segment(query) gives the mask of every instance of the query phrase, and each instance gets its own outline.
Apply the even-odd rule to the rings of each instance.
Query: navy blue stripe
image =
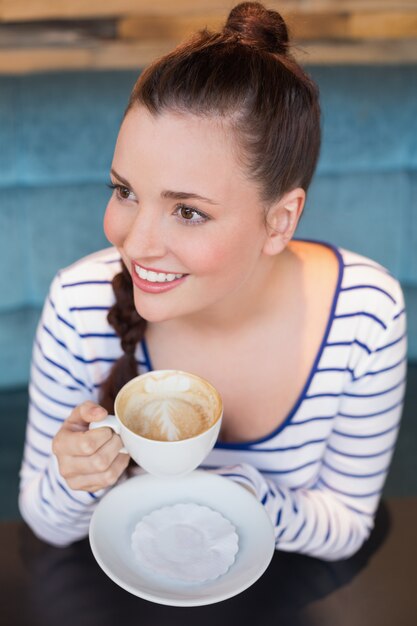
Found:
[[[330,537],[331,529],[331,519],[329,515],[328,516],[327,518],[328,526],[324,542],[324,544],[322,545],[326,545]],[[328,515],[328,510],[327,513]]]
[[[324,420],[325,421],[334,419],[335,415],[333,414],[334,415],[326,416],[322,416],[310,418],[300,421],[293,422],[288,426],[297,426],[316,421],[320,421]]]
[[[120,263],[121,265],[121,259],[120,257],[116,259],[113,259],[105,261],[102,261],[99,263],[103,264],[107,264]]]
[[[275,437],[274,433],[260,440],[240,443],[226,442],[216,441],[215,445],[215,449],[225,449],[244,450],[250,452],[268,452],[281,451],[285,452],[287,450],[296,449],[310,444],[311,443],[317,443],[325,440],[314,440],[292,447],[266,449],[262,448],[257,450],[256,446]],[[287,427],[297,426],[308,422],[334,419],[334,415],[330,415],[332,416],[316,417],[307,419],[307,420],[288,423]]]
[[[398,428],[400,424],[398,421],[395,425],[384,431],[379,432],[379,433],[363,435],[359,435],[355,434],[355,435],[344,433],[340,431],[336,430],[333,430],[332,433],[341,436],[349,438],[360,439],[374,438],[377,437],[382,436]]]
[[[48,334],[53,338],[55,342],[66,349],[71,355],[72,356],[74,356],[68,349],[66,344],[62,341],[56,338],[50,330],[44,323],[42,326],[42,327],[46,332]]]
[[[148,371],[153,371],[154,368],[153,368],[148,348],[146,339],[147,338],[143,337],[141,344],[146,363],[146,368],[147,366]]]
[[[118,337],[117,333],[113,332],[108,332],[104,333],[79,333],[78,336],[83,339],[86,338],[113,338],[111,339],[118,338]]]
[[[350,528],[347,539],[342,543],[343,544],[338,546],[335,552],[335,554],[339,553],[343,553],[344,551],[351,541],[353,537],[353,533],[352,528]]]
[[[374,353],[382,351],[393,346],[401,341],[406,338],[406,333],[403,334],[403,335],[396,340],[379,348],[377,348]]]
[[[70,307],[69,310],[70,312],[77,311],[83,312],[88,311],[109,311],[110,306],[86,306],[84,307]]]
[[[32,380],[32,385],[40,395],[54,403],[60,406],[71,409],[71,410],[75,408],[76,404],[72,403],[72,404],[63,402],[58,400],[47,394]]]
[[[394,369],[400,365],[401,365],[406,361],[407,357],[404,357],[399,361],[391,366],[381,369],[382,370],[372,371],[368,372],[361,376],[353,379],[356,381],[360,380],[366,377],[367,376],[372,376],[377,375],[381,373],[384,373],[393,369]]]
[[[59,417],[47,413],[43,410],[35,403],[33,399],[30,399],[29,404],[31,406],[37,411],[41,414],[48,418],[61,423],[66,419],[64,418]]]
[[[285,532],[286,532],[287,528],[288,527],[284,527],[278,534],[276,538],[276,542],[280,539],[281,539]]]
[[[355,339],[356,340],[343,342],[344,341],[338,342],[330,342],[326,344],[326,346],[331,347],[349,346],[356,345],[363,349],[369,354],[371,354],[371,349],[361,342],[359,340]]]
[[[301,553],[302,549],[309,545],[311,541],[316,534],[317,530],[318,523],[318,519],[317,512],[315,507],[313,507],[311,513],[315,517],[314,522],[311,533],[310,533],[309,537],[305,540],[303,544],[297,548],[297,551]]]
[[[57,384],[62,386],[64,388],[71,391],[76,391],[78,392],[82,390],[78,387],[75,387],[67,385],[65,385],[60,382],[55,378],[49,374],[44,371],[35,361],[34,358],[32,362],[32,363],[36,370],[46,378],[51,381]]]
[[[348,397],[357,398],[368,398],[380,396],[391,392],[392,391],[405,384],[406,380],[406,377],[403,377],[399,383],[383,391],[370,394],[353,394],[345,392],[341,395]]]
[[[295,536],[294,535],[291,541],[296,541],[304,529],[306,525],[307,521],[306,519],[305,519],[301,526],[298,530]]]
[[[347,263],[346,262],[345,267],[369,267],[376,270],[381,272],[382,273],[392,276],[391,272],[390,272],[385,268],[382,266],[377,266],[373,264],[367,263]]]
[[[398,319],[401,315],[405,314],[406,310],[404,307],[402,310],[393,317],[393,321],[394,320]]]
[[[355,494],[338,489],[337,489],[333,487],[321,478],[319,480],[321,484],[322,484],[330,490],[347,497],[358,498],[364,498],[373,497],[381,494],[381,489],[378,490],[367,494]]]
[[[338,474],[349,477],[358,478],[372,478],[378,476],[387,472],[389,468],[389,465],[377,472],[365,474],[357,474],[345,472],[333,467],[327,462],[323,460],[322,465],[328,469]]]
[[[45,452],[41,450],[34,446],[31,442],[27,441],[26,443],[27,447],[34,451],[36,453],[45,458],[49,457],[50,456],[50,452]]]
[[[84,527],[88,524],[89,520],[88,518],[81,519],[77,519],[69,512],[59,509],[52,504],[46,497],[43,493],[43,483],[40,481],[39,486],[40,496],[42,503],[46,505],[50,510],[55,512],[58,515],[67,519],[69,522],[63,522],[67,525],[72,526],[79,526]],[[62,521],[60,521],[60,525],[62,525]],[[70,522],[70,524],[67,523]]]
[[[66,511],[68,511],[75,514],[80,517],[85,517],[87,518],[91,517],[91,510],[75,509],[67,505],[66,506]],[[50,488],[53,493],[55,493],[55,489],[52,483],[52,480],[48,468],[46,468],[44,474],[48,481]]]
[[[364,511],[344,502],[343,503],[344,507],[358,514],[360,514],[369,518],[369,517],[373,517],[372,516],[368,511]],[[368,528],[371,528],[371,526],[368,526]]]
[[[291,485],[290,490],[291,488],[291,492],[296,492],[300,489],[302,489],[304,492],[307,488],[308,489],[312,488],[310,484],[308,483],[309,479],[307,476],[307,480],[308,486],[306,486],[306,480],[304,480],[298,484],[296,482],[292,482]],[[307,492],[304,493],[308,493],[308,490]]]
[[[281,470],[259,469],[260,472],[264,474],[273,475],[282,475],[296,472],[306,468],[310,466],[321,462],[321,458],[310,461],[300,466],[289,469],[283,470]]]
[[[34,465],[29,461],[28,461],[26,457],[23,457],[23,463],[30,467],[30,469],[31,469],[37,472],[41,472],[42,470],[43,469],[39,467]]]
[[[85,388],[91,392],[92,391],[88,386],[88,385],[81,380],[76,378],[69,370],[60,364],[54,361],[45,355],[40,344],[38,340],[36,340],[36,344],[44,359],[53,366],[61,370],[67,374],[75,382]]]
[[[98,362],[114,363],[117,359],[116,358],[98,357],[91,359],[86,359],[79,355],[74,354],[68,347],[66,343],[55,337],[51,330],[45,325],[42,325],[44,329],[56,343],[65,349],[71,357],[85,364],[92,364]]]
[[[390,452],[395,448],[395,443],[384,450],[377,453],[367,454],[366,455],[360,454],[353,454],[338,450],[334,448],[330,445],[327,446],[327,450],[345,457],[354,458],[359,458],[363,459],[374,458],[381,456]]]
[[[320,504],[321,504],[323,509],[324,509],[327,522],[327,530],[324,541],[322,545],[325,546],[328,542],[330,538],[332,531],[331,515],[327,506],[325,497],[323,497],[323,490],[318,489],[317,491],[322,495],[319,499]]]
[[[39,484],[39,489],[42,502],[48,506],[51,509],[60,515],[71,519],[72,522],[76,523],[77,520],[74,520],[72,516],[67,514],[66,512],[56,508],[44,495],[44,483],[42,480]],[[46,469],[44,473],[50,489],[53,495],[55,493],[48,470]]]
[[[28,425],[36,432],[41,435],[49,439],[53,439],[54,435],[52,435],[43,431],[39,428],[29,419],[28,421]]]
[[[88,519],[81,519],[77,520],[71,514],[67,513],[61,509],[56,508],[45,496],[41,494],[41,502],[48,508],[53,511],[58,515],[67,519],[68,521],[63,523],[69,527],[78,526],[85,527],[88,523]],[[60,520],[60,527],[62,527],[63,520]],[[54,524],[56,522],[50,522]]]
[[[307,394],[306,399],[313,399],[325,397],[329,397],[336,398],[340,397],[361,398],[369,398],[381,396],[391,392],[403,385],[404,385],[406,381],[406,377],[403,377],[400,382],[393,386],[389,388],[382,391],[368,394],[355,394],[346,392],[336,393],[323,393],[308,395]]]
[[[210,465],[203,463],[199,465],[199,469],[201,469],[209,471],[213,470],[217,470],[221,469],[222,466],[218,465]],[[241,474],[239,474],[237,475],[241,476]],[[223,477],[223,472],[222,475]]]
[[[48,468],[46,468],[44,474],[44,475],[46,478],[50,488],[53,494],[54,492],[55,494],[55,490],[52,484],[52,483]]]
[[[348,367],[336,368],[332,367],[334,368],[323,368],[317,369],[317,373],[321,373],[336,372],[342,373],[349,372],[353,377],[354,373],[354,370]]]
[[[339,413],[340,416],[346,418],[360,419],[373,417],[387,413],[395,409],[400,406],[402,406],[403,402],[401,399],[400,401],[393,405],[381,411],[369,414],[352,415],[352,414]]]
[[[273,448],[263,448],[258,451],[260,452],[264,453],[273,452],[284,452],[289,451],[296,450],[300,449],[309,445],[326,442],[327,438],[322,438],[320,439],[310,440],[301,444],[296,445],[292,446]],[[251,451],[256,452],[257,450],[254,449]]]
[[[279,526],[279,525],[281,521],[282,512],[282,508],[279,508],[278,512],[277,513],[275,522],[275,526]]]
[[[78,504],[83,506],[83,502],[74,497],[58,479],[57,478],[56,482],[59,488],[72,500]]]
[[[281,496],[284,501],[286,500],[286,495],[284,491],[282,491],[282,490],[278,485],[274,485],[275,488],[277,493]]]
[[[221,476],[226,477],[233,478],[237,478],[242,479],[246,481],[252,485],[250,486],[253,486],[256,492],[256,487],[252,480],[247,477],[246,475],[238,473],[224,473],[222,472]]]
[[[88,281],[78,281],[80,282],[61,284],[62,288],[69,288],[77,286],[90,285],[111,285],[113,281],[107,280],[90,280]]]
[[[395,305],[397,304],[396,300],[392,297],[392,295],[385,290],[377,286],[373,285],[365,284],[360,284],[362,285],[357,285],[349,287],[342,288],[341,291],[349,291],[359,289],[372,289],[372,290],[380,292],[387,296]]]
[[[310,394],[305,396],[306,401],[307,400],[319,398],[328,397],[337,398],[345,394],[341,393],[333,393],[327,392],[329,393]]]
[[[368,317],[380,325],[385,329],[387,328],[387,327],[383,321],[381,320],[376,316],[370,313],[363,311],[359,311],[357,312],[350,313],[335,315],[335,319],[349,318],[359,316],[363,316]]]
[[[48,297],[49,301],[53,309],[58,320],[68,327],[74,331],[75,331],[75,327],[62,317],[58,314],[54,303],[51,298],[52,297]]]

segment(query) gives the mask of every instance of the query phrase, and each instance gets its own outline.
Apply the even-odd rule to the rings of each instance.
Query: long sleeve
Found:
[[[323,457],[313,484],[303,488],[290,488],[278,479],[272,480],[247,463],[221,468],[214,471],[250,487],[265,507],[274,525],[277,549],[298,552],[329,560],[347,558],[358,550],[373,528],[374,517],[393,454],[401,417],[405,388],[407,360],[406,317],[403,295],[398,282],[392,302],[389,322],[376,324],[372,350],[361,349],[361,355],[352,368],[346,370],[346,380],[332,428],[326,442]]]
[[[101,493],[95,494],[71,490],[59,472],[57,461],[52,452],[52,440],[66,418],[74,407],[86,400],[97,400],[97,386],[91,381],[82,352],[82,339],[75,326],[70,308],[66,303],[64,290],[58,275],[53,282],[38,327],[33,349],[29,395],[29,412],[20,480],[19,508],[24,519],[38,536],[48,542],[57,545],[66,545],[87,535],[90,518]]]

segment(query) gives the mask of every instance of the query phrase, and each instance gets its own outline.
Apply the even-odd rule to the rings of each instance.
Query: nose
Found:
[[[163,219],[156,210],[151,207],[147,208],[142,206],[138,211],[132,223],[124,242],[124,249],[130,258],[143,260],[147,259],[163,257],[167,251],[165,240],[163,224]]]

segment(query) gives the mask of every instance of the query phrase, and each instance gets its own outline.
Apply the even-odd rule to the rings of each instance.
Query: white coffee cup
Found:
[[[121,437],[127,453],[143,468],[149,473],[159,477],[178,477],[189,473],[199,466],[213,448],[219,434],[223,413],[222,399],[217,390],[207,381],[199,376],[178,370],[156,370],[136,377],[123,386],[115,400],[115,415],[110,415],[101,421],[90,424],[90,429],[110,427]]]

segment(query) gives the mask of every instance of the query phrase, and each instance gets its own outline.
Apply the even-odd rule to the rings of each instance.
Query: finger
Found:
[[[86,456],[88,457],[96,453],[99,449],[113,438],[114,432],[109,427],[104,427],[93,430],[81,431],[74,431],[63,428],[58,432],[53,441],[52,446],[52,450],[59,460],[65,457]]]
[[[90,491],[94,492],[104,488],[110,487],[114,485],[126,469],[131,458],[126,454],[120,453],[116,458],[108,469],[104,472],[78,476],[68,479],[67,482],[71,489],[78,490]]]
[[[120,452],[123,446],[121,438],[110,430],[112,434],[110,440],[105,442],[96,452],[90,455],[83,456],[77,455],[66,455],[61,458],[60,467],[60,471],[63,477],[67,479],[79,475],[88,475],[94,473],[101,473],[107,471]]]
[[[73,430],[86,429],[91,422],[96,422],[102,420],[107,416],[107,412],[105,408],[94,402],[90,401],[87,401],[74,408],[70,415],[65,422],[66,426]]]

